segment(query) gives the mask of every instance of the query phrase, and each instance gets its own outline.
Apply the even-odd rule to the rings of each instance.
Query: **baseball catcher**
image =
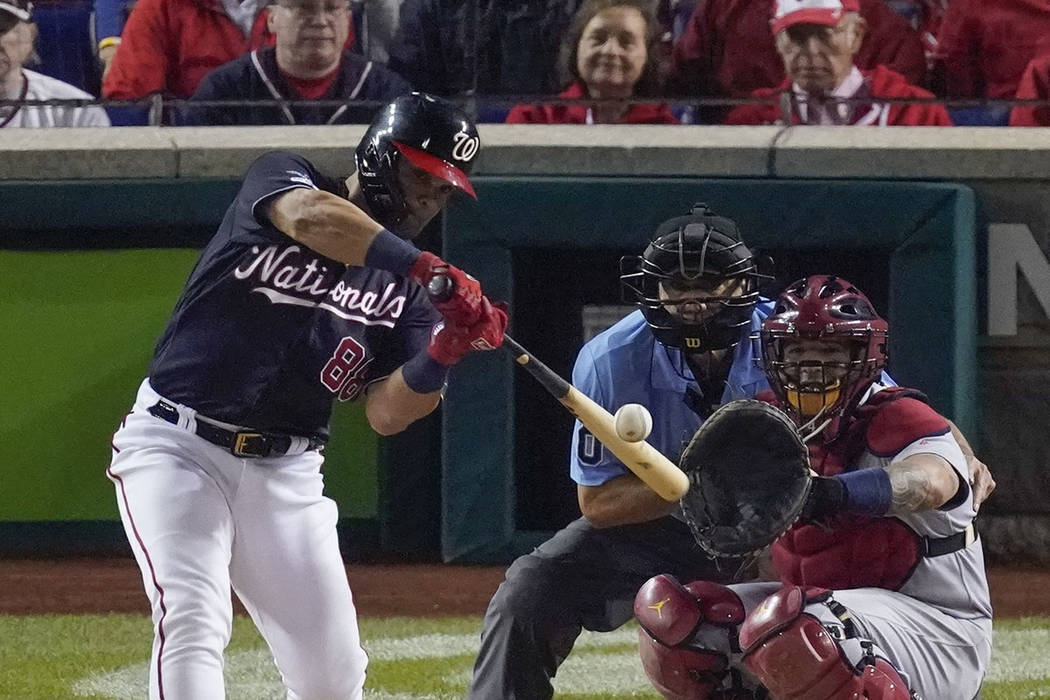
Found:
[[[820,275],[797,281],[781,294],[761,330],[764,367],[772,391],[763,396],[807,435],[810,477],[793,439],[767,438],[781,418],[748,402],[728,404],[710,418],[682,456],[682,466],[691,472],[691,489],[682,504],[699,545],[715,556],[752,550],[768,540],[779,582],[721,585],[704,579],[683,585],[672,575],[656,575],[641,588],[635,599],[643,666],[664,697],[681,699],[888,700],[954,700],[976,697],[989,662],[991,643],[991,611],[967,463],[950,423],[929,406],[919,391],[885,385],[881,371],[886,362],[889,328],[864,294],[842,278]]]

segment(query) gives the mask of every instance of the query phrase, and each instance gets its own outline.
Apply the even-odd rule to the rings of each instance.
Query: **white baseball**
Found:
[[[629,442],[636,442],[644,440],[650,433],[653,426],[653,422],[651,414],[642,404],[630,403],[621,406],[614,415],[614,424],[617,435],[622,439]]]

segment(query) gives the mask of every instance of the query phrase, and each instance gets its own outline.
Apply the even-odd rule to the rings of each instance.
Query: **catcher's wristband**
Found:
[[[382,229],[376,234],[366,252],[364,263],[366,267],[392,272],[403,277],[408,277],[421,253],[415,246],[388,230]]]
[[[892,502],[892,486],[888,472],[881,468],[876,467],[842,473],[833,477],[843,485],[845,492],[845,501],[843,510],[856,514],[872,516],[882,516],[889,512]]]

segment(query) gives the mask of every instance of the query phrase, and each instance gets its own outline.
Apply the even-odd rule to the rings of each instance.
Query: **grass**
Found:
[[[46,615],[42,616],[0,616],[0,700],[136,700],[146,697],[147,660],[151,638],[150,622],[145,616],[119,615],[97,616]],[[361,619],[362,636],[371,659],[366,697],[372,700],[443,700],[463,697],[477,645],[480,618],[430,618]],[[633,625],[609,634],[585,634],[555,680],[558,698],[566,700],[620,700],[628,698],[656,698],[638,663]],[[983,692],[983,700],[1018,700],[1030,698],[1050,698],[1050,618],[997,621],[993,661]],[[236,618],[232,642],[227,651],[227,684],[229,700],[277,700],[285,697],[265,645],[248,619]]]

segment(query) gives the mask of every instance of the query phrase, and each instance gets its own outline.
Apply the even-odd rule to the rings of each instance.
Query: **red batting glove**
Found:
[[[458,268],[447,263],[437,256],[428,252],[422,252],[410,272],[410,279],[426,287],[437,274],[446,275],[451,281],[452,294],[448,300],[433,302],[435,307],[451,326],[469,327],[477,323],[482,313],[482,301],[483,297],[480,284],[477,280]]]
[[[445,365],[453,365],[470,352],[492,350],[501,346],[508,319],[504,304],[500,303],[493,305],[482,295],[480,306],[480,316],[476,322],[469,326],[458,326],[448,322],[433,335],[427,353],[438,362]]]

